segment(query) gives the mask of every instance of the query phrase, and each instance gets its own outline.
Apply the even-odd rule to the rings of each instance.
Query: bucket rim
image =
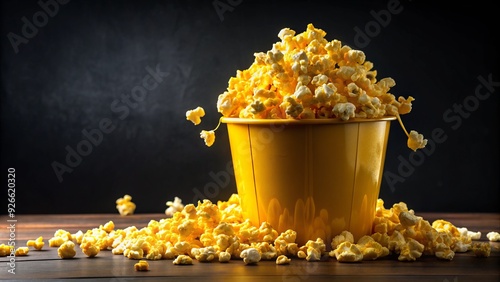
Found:
[[[312,119],[303,119],[299,120],[293,119],[257,119],[247,118],[225,117],[221,117],[221,122],[228,124],[255,124],[259,125],[280,124],[292,124],[296,125],[303,124],[336,124],[357,123],[370,122],[385,121],[389,121],[396,120],[396,116],[386,116],[379,118],[353,118],[346,121],[339,118]]]

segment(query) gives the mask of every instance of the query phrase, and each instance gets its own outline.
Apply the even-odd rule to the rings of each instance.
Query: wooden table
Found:
[[[15,223],[15,237],[17,246],[25,246],[26,240],[44,236],[45,246],[40,252],[30,249],[29,256],[15,257],[15,274],[9,273],[9,257],[0,257],[0,279],[19,279],[23,280],[42,279],[77,279],[123,281],[133,279],[143,280],[180,281],[328,281],[335,279],[341,281],[425,281],[448,282],[479,281],[500,281],[500,242],[491,242],[492,249],[491,256],[487,258],[476,258],[471,252],[457,253],[452,261],[439,260],[432,256],[423,257],[415,262],[400,262],[394,257],[388,257],[373,261],[365,261],[358,263],[340,263],[333,259],[319,262],[310,262],[300,259],[292,259],[291,265],[276,265],[274,261],[262,261],[255,265],[246,265],[240,260],[232,260],[225,264],[217,262],[205,263],[194,261],[193,265],[173,265],[171,260],[149,261],[150,270],[146,272],[135,272],[133,265],[138,261],[128,259],[121,255],[114,255],[109,251],[101,251],[96,258],[88,258],[76,246],[77,256],[72,259],[60,259],[57,255],[57,248],[48,247],[48,241],[57,229],[63,229],[73,233],[94,228],[111,220],[115,223],[115,229],[128,227],[134,225],[139,228],[146,226],[151,219],[160,220],[164,214],[138,214],[130,216],[121,216],[117,214],[82,214],[78,215],[16,215],[16,222],[8,222],[9,218],[1,216],[0,243],[6,243],[10,234],[8,226]],[[485,234],[493,230],[500,231],[500,214],[457,214],[419,213],[427,220],[444,219],[450,221],[458,227],[466,227],[470,230],[483,232],[481,241],[487,241]]]

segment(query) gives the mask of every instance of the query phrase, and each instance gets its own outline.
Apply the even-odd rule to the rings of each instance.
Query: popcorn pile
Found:
[[[407,132],[399,116],[411,112],[413,97],[396,97],[388,91],[395,85],[395,81],[389,77],[377,80],[377,71],[373,69],[373,62],[367,61],[364,52],[352,48],[335,39],[329,42],[325,38],[326,32],[309,24],[304,32],[296,35],[295,31],[288,28],[282,29],[277,36],[282,40],[275,43],[270,51],[254,53],[255,60],[248,69],[236,72],[236,76],[229,79],[227,90],[218,97],[217,110],[225,117],[260,119],[340,119],[344,121],[355,118],[364,119],[373,119],[389,116],[396,116],[408,138],[407,146],[414,151],[425,147],[427,140],[416,131]],[[186,119],[198,125],[205,113],[202,107],[186,111]],[[200,134],[208,147],[215,142],[215,129],[209,131],[203,130]]]
[[[256,264],[262,260],[274,260],[276,264],[290,264],[293,258],[318,261],[331,257],[340,262],[357,262],[365,260],[373,260],[391,255],[396,256],[399,261],[414,261],[425,255],[433,255],[442,260],[452,260],[456,252],[472,251],[477,257],[489,257],[492,248],[488,242],[471,242],[481,238],[481,233],[455,227],[452,223],[441,219],[431,223],[418,216],[402,202],[395,204],[389,209],[385,209],[383,200],[378,199],[372,235],[360,237],[356,243],[352,234],[346,230],[336,236],[329,243],[332,249],[327,252],[327,244],[320,238],[310,240],[301,247],[295,241],[298,233],[290,229],[280,234],[268,223],[264,222],[259,226],[252,225],[249,220],[243,217],[238,194],[233,194],[228,201],[219,201],[215,204],[208,200],[195,204],[188,204],[165,219],[150,221],[147,226],[140,228],[133,226],[118,230],[112,221],[85,232],[79,231],[73,234],[60,228],[49,241],[49,247],[57,247],[58,256],[63,259],[73,258],[76,254],[75,246],[79,245],[82,253],[89,257],[95,257],[103,250],[110,250],[114,254],[139,261],[134,266],[135,271],[149,271],[148,260],[157,260],[166,259],[177,265],[190,265],[195,260],[202,262],[218,261],[224,263],[234,259],[242,259],[245,264]],[[27,245],[39,250],[43,247],[43,237],[28,241]],[[0,244],[0,256],[5,256],[11,253],[13,247]],[[15,255],[28,255],[28,247],[19,247]],[[497,239],[496,232],[490,232],[487,237],[490,241]]]

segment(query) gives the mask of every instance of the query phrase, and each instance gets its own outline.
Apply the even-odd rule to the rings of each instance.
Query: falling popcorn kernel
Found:
[[[413,97],[397,97],[389,92],[392,87],[396,85],[395,80],[389,77],[377,79],[377,73],[372,62],[367,61],[363,51],[356,50],[336,39],[329,41],[325,39],[326,32],[309,24],[305,32],[299,34],[288,28],[283,28],[278,34],[280,41],[274,43],[270,51],[254,53],[254,61],[247,70],[236,70],[236,76],[229,78],[227,90],[219,95],[216,106],[223,117],[253,119],[339,119],[343,121],[354,119],[375,119],[390,116],[396,116],[408,138],[407,145],[411,150],[423,149],[428,141],[422,135],[415,131],[408,133],[404,127],[400,115],[411,113]],[[215,130],[208,132],[203,130],[201,135],[207,146],[211,146],[215,140]],[[200,114],[195,109],[186,113],[187,118],[195,124],[199,123]]]
[[[120,214],[124,216],[131,215],[134,213],[136,207],[135,203],[131,202],[132,198],[130,195],[126,195],[122,198],[120,198],[116,200],[116,207]]]
[[[186,113],[186,119],[192,122],[193,122],[194,125],[197,125],[201,123],[201,117],[205,116],[205,112],[203,108],[201,107],[197,107],[197,108],[192,110],[188,110]]]

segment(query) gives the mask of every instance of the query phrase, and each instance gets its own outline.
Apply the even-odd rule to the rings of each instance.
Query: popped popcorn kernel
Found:
[[[209,147],[213,145],[215,141],[215,131],[213,130],[208,131],[204,130],[202,130],[200,134],[200,138],[204,139],[205,144]]]
[[[15,252],[13,246],[11,246],[4,244],[0,244],[0,257],[2,257],[7,256],[11,254],[11,252]]]
[[[131,215],[133,214],[136,208],[136,207],[135,203],[131,202],[132,198],[130,195],[123,195],[125,196],[116,200],[116,207],[120,214],[120,215],[124,216]]]
[[[421,244],[417,241],[411,238],[408,238],[408,241],[400,247],[400,254],[398,258],[399,261],[414,261],[422,256],[422,254],[424,250],[424,245]]]
[[[137,271],[148,271],[149,269],[149,265],[148,261],[144,260],[139,260],[139,262],[135,263],[134,266],[134,270]]]
[[[348,241],[343,241],[345,242],[340,243],[335,250],[330,251],[329,255],[336,258],[338,262],[358,262],[362,260],[363,260],[363,255],[360,249],[354,244]]]
[[[80,247],[83,253],[88,257],[94,257],[100,252],[100,248],[95,237],[91,236],[84,236],[82,240]]]
[[[186,119],[192,122],[193,122],[194,125],[197,125],[201,123],[201,117],[205,116],[205,112],[203,108],[202,107],[198,107],[192,110],[188,110],[186,113]]]
[[[254,264],[258,263],[261,259],[261,255],[257,249],[255,248],[250,248],[243,250],[240,255],[240,258],[242,258],[245,264]]]
[[[58,254],[59,257],[63,259],[68,259],[73,258],[76,254],[75,248],[75,244],[71,241],[66,241],[62,244],[61,244],[57,250]]]
[[[29,248],[27,247],[18,247],[15,251],[15,256],[27,256],[29,252]]]
[[[493,231],[489,232],[488,232],[486,236],[487,237],[489,241],[495,241],[493,242],[500,241],[500,233]]]
[[[165,211],[165,213],[166,215],[171,217],[176,212],[182,211],[184,207],[184,206],[181,199],[175,196],[174,201],[167,201],[166,204],[168,207]]]
[[[290,258],[289,258],[285,255],[281,255],[276,258],[276,264],[279,265],[283,265],[290,264],[291,260]]]
[[[340,234],[335,236],[332,240],[331,245],[332,249],[336,249],[341,243],[346,242],[354,243],[354,238],[352,233],[346,230],[345,230],[340,233]]]
[[[42,235],[35,240],[28,240],[26,244],[27,247],[32,247],[36,250],[40,250],[44,247],[45,243],[44,243]]]
[[[475,256],[478,257],[488,257],[490,256],[491,248],[490,244],[487,242],[474,242],[472,245],[472,250]]]
[[[228,262],[229,262],[231,258],[231,254],[229,252],[223,251],[219,253],[218,258],[219,262],[223,263]]]
[[[229,78],[227,89],[223,93],[218,95],[216,106],[219,113],[224,117],[258,119],[307,119],[330,118],[346,121],[354,118],[365,119],[374,119],[389,116],[397,117],[408,139],[408,147],[413,150],[424,148],[427,140],[415,131],[408,134],[401,120],[400,115],[408,114],[412,109],[413,96],[396,98],[390,91],[396,84],[393,78],[387,77],[379,79],[373,63],[367,60],[366,54],[360,50],[356,50],[336,39],[329,41],[325,38],[326,32],[309,23],[305,31],[297,34],[289,28],[282,28],[278,34],[279,41],[272,45],[272,49],[266,52],[255,52],[253,62],[246,70],[237,70],[235,76]],[[215,140],[215,131],[202,131],[201,135],[207,146],[211,146]],[[202,114],[195,110],[187,111],[186,117],[195,124],[199,124]]]
[[[375,241],[375,239],[370,236],[365,235],[359,239],[356,245],[363,255],[363,260],[374,260],[389,255],[390,252],[388,248],[383,246],[379,243]]]
[[[310,240],[309,239],[307,243],[306,241],[305,247],[307,247],[306,254],[307,254],[306,259],[308,261],[317,261],[321,260],[322,255],[326,252],[326,246],[321,238],[317,238],[316,241]]]
[[[192,258],[187,255],[179,255],[173,260],[173,264],[176,265],[192,265],[193,263],[193,262]]]

